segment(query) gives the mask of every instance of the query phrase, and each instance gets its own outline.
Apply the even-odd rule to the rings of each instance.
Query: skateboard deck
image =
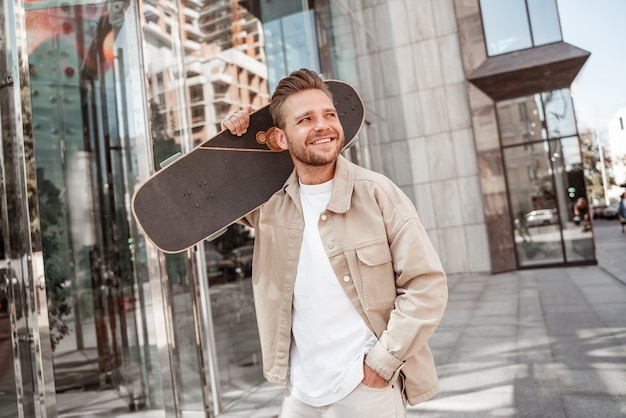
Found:
[[[275,142],[273,134],[273,123],[268,105],[251,114],[247,133],[239,137],[224,130],[163,168],[147,179],[135,192],[132,199],[132,212],[148,240],[163,252],[171,253],[181,252],[204,240],[213,236],[260,206],[282,187],[293,170],[293,164],[289,153],[280,149]],[[335,80],[326,80],[333,95],[334,103],[344,130],[346,143],[344,149],[354,141],[364,121],[364,105],[358,93],[347,83]]]

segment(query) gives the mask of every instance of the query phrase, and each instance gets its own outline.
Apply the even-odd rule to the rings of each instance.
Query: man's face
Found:
[[[310,89],[293,94],[286,99],[283,105],[284,126],[281,130],[285,134],[277,138],[282,148],[289,150],[295,164],[299,163],[309,166],[324,166],[335,162],[344,144],[344,133],[335,108],[330,98],[320,90]]]

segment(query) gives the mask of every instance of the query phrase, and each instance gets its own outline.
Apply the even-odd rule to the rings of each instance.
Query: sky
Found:
[[[592,128],[602,134],[606,129],[606,125],[620,108],[626,108],[626,0],[557,0],[564,41],[592,53],[573,82],[571,89],[579,129]]]

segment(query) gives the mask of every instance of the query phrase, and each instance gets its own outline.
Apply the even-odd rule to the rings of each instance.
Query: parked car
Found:
[[[228,254],[228,258],[232,259],[235,263],[241,270],[244,276],[250,276],[252,272],[252,267],[253,245],[248,245],[240,247],[234,249]]]
[[[598,206],[593,206],[592,211],[593,209],[593,218],[596,219],[600,218],[604,218],[604,213],[605,209],[609,206],[605,205],[596,205]]]
[[[549,225],[557,223],[558,218],[557,216],[556,209],[537,209],[539,210],[534,210],[526,214],[526,226],[531,227],[545,225]]]
[[[603,215],[605,219],[614,219],[618,218],[618,214],[619,202],[613,202],[615,203],[611,203],[603,212]]]
[[[227,258],[218,252],[213,250],[206,250],[206,261],[208,278],[210,283],[215,283],[217,278],[222,278],[226,281],[232,281],[242,277],[242,270],[236,263],[234,260]]]

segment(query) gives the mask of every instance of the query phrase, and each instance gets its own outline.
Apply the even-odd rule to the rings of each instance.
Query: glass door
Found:
[[[514,220],[515,243],[519,267],[533,267],[541,265],[595,264],[595,252],[593,242],[593,229],[589,219],[576,214],[576,202],[586,202],[585,182],[582,168],[582,160],[572,104],[568,89],[560,89],[497,103],[498,120],[512,216]]]
[[[134,109],[130,91],[139,91],[140,74],[127,57],[137,50],[136,28],[137,22],[122,1],[71,2],[43,1],[28,1],[25,6],[33,132],[38,196],[52,356],[59,414],[89,413],[92,407],[89,393],[96,398],[98,391],[109,390],[113,398],[106,407],[126,411],[154,404],[159,380],[154,374],[156,354],[151,348],[146,305],[150,303],[147,268],[134,246],[137,233],[133,230],[129,203],[137,177],[136,126],[133,111],[145,112],[145,108]],[[81,394],[79,403],[76,394]]]

